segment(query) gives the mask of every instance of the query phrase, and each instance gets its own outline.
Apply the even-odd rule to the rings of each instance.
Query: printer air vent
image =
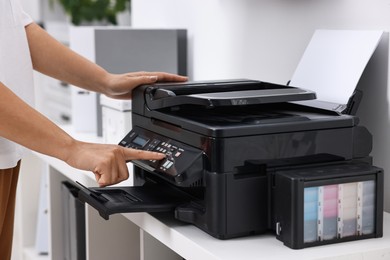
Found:
[[[203,185],[203,178],[200,179],[191,184],[190,187],[202,187]]]

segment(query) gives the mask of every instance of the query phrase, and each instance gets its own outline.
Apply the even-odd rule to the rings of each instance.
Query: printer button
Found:
[[[169,162],[166,167],[168,170],[174,163],[171,161],[167,161]]]
[[[160,169],[164,170],[164,171],[169,169],[174,163],[173,161],[167,160],[161,165]]]
[[[157,139],[155,139],[150,143],[154,146],[157,146],[161,141]]]
[[[167,168],[167,167],[170,163],[171,162],[167,160],[162,166],[163,168]]]

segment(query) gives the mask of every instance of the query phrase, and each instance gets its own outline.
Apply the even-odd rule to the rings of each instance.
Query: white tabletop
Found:
[[[287,259],[292,260],[297,259],[301,260],[310,259],[346,259],[350,260],[359,259],[368,259],[372,260],[377,259],[390,259],[390,213],[384,213],[384,236],[381,238],[377,238],[354,241],[295,250],[288,248],[272,234],[266,234],[227,240],[222,240],[216,239],[194,226],[177,221],[173,217],[166,214],[158,214],[152,215],[145,213],[128,213],[123,215],[134,223],[183,257],[188,260],[229,260],[246,259],[266,260]]]

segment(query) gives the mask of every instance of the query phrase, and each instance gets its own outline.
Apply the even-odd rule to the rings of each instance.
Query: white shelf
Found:
[[[337,258],[338,260],[345,259],[390,259],[390,213],[384,213],[384,236],[381,238],[368,239],[362,240],[315,247],[298,250],[294,250],[287,247],[272,234],[265,234],[254,236],[225,240],[220,240],[212,237],[196,227],[177,221],[170,216],[163,214],[157,214],[153,216],[146,213],[129,213],[124,215],[128,219],[150,234],[158,240],[188,260],[226,260],[245,259],[268,260],[285,259],[294,260],[333,259]]]

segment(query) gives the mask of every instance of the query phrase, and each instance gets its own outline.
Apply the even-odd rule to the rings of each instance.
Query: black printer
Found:
[[[107,220],[110,214],[128,212],[171,212],[176,219],[192,224],[217,238],[226,239],[274,231],[278,239],[291,248],[301,248],[316,245],[382,236],[383,186],[383,171],[372,165],[370,154],[372,147],[372,136],[365,127],[359,125],[355,114],[361,95],[357,91],[343,108],[327,109],[326,102],[315,101],[315,92],[298,88],[259,81],[237,80],[156,84],[140,86],[133,91],[132,116],[133,130],[120,142],[122,146],[165,153],[167,157],[160,161],[133,161],[135,187],[82,188],[79,194],[80,199],[92,205]]]

